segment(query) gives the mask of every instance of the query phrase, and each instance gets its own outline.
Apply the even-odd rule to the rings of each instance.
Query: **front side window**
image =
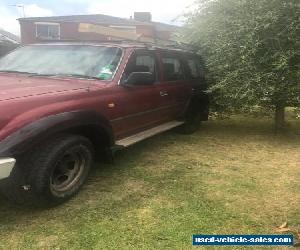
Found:
[[[136,72],[147,72],[152,73],[157,79],[157,71],[156,60],[154,55],[145,51],[140,51],[132,55],[127,65],[122,78],[124,80],[126,80],[131,73]]]
[[[173,57],[163,57],[162,60],[163,66],[163,70],[164,80],[167,81],[176,81],[184,79],[184,73],[182,64],[180,60],[180,59]]]
[[[136,66],[139,67],[144,67],[144,68],[147,72],[151,72],[151,73],[155,74],[155,60],[153,56],[149,55],[138,55],[136,58]]]
[[[37,23],[36,26],[36,37],[42,39],[59,39],[60,37],[60,28],[59,24],[41,24]]]
[[[29,45],[16,50],[0,59],[0,71],[8,71],[44,75],[62,75],[95,77],[99,79],[106,80],[112,79],[113,76],[119,64],[122,54],[122,49],[115,47],[96,46],[80,45]]]

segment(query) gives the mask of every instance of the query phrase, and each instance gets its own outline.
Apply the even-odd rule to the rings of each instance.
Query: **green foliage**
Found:
[[[300,76],[299,63],[300,59],[299,50],[300,18],[299,1],[294,0],[200,0],[196,11],[187,15],[186,23],[182,38],[199,47],[199,51],[205,58],[209,71],[209,80],[217,105],[226,107],[230,109],[242,109],[248,106],[261,105],[270,108],[278,106],[300,106]]]

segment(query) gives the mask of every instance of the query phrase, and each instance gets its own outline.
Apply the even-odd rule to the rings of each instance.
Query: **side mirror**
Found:
[[[149,72],[131,72],[128,77],[123,83],[125,85],[150,85],[154,83],[155,81],[155,77],[153,73]]]

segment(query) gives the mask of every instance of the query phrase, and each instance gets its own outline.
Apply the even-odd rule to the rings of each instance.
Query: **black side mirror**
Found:
[[[155,81],[155,77],[153,73],[149,72],[131,72],[128,77],[123,83],[123,84],[128,85],[150,85],[154,83]]]

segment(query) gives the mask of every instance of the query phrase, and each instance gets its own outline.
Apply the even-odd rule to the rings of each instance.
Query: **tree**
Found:
[[[211,89],[215,95],[216,104],[238,109],[245,108],[255,105],[271,108],[274,112],[276,129],[281,128],[285,125],[284,111],[286,106],[300,106],[300,63],[299,49],[300,43],[299,39],[300,29],[300,2],[295,0],[198,0],[196,11],[187,15],[186,23],[183,30],[183,39],[198,47],[200,52],[206,60],[210,79]]]

